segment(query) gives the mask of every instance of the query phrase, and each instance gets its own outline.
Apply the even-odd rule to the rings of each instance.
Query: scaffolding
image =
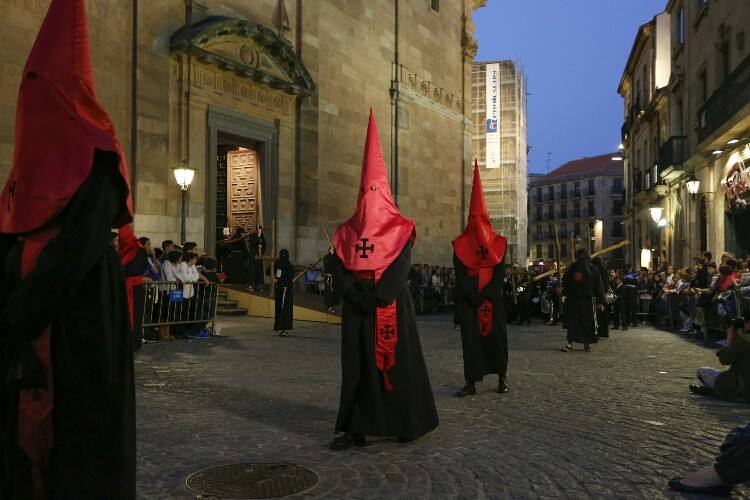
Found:
[[[478,162],[488,210],[495,230],[508,239],[509,248],[506,262],[510,262],[510,254],[515,262],[525,265],[527,254],[527,164],[526,85],[523,70],[515,61],[474,62],[472,73],[472,104],[474,129],[472,137],[473,152]],[[487,107],[486,102],[487,68],[489,64],[499,64],[497,110],[500,147],[499,167],[495,168],[487,168],[486,155],[486,129]]]

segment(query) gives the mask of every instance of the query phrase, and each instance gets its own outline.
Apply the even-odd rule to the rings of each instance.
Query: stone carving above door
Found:
[[[190,54],[200,62],[213,65],[221,70],[231,72],[242,78],[248,79],[292,95],[309,96],[314,92],[315,86],[309,74],[289,43],[271,30],[251,21],[220,16],[212,16],[180,29],[173,34],[170,39],[171,52],[178,54]]]

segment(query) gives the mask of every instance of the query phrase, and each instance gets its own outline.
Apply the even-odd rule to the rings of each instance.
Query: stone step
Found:
[[[244,308],[216,308],[217,315],[224,316],[244,316],[248,314],[248,310]]]
[[[219,300],[226,300],[228,297],[228,293],[226,292],[218,292],[218,296]]]
[[[238,306],[239,302],[234,300],[222,299],[221,298],[217,301],[217,305],[219,308],[226,309],[236,308]]]

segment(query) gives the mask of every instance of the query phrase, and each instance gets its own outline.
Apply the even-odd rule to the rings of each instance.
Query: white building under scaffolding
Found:
[[[507,261],[525,263],[527,255],[527,133],[526,83],[522,68],[515,61],[502,61],[474,63],[472,75],[472,99],[474,126],[473,151],[478,162],[488,209],[495,230],[507,238],[509,243]]]

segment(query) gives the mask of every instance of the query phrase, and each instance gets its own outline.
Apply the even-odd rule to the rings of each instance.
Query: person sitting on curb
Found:
[[[690,392],[705,395],[711,395],[721,399],[733,401],[750,401],[750,314],[744,318],[736,318],[731,321],[727,331],[726,346],[717,352],[718,360],[724,365],[730,365],[729,370],[722,372],[713,368],[699,368],[696,375],[703,385],[689,385]]]
[[[726,497],[731,495],[734,485],[740,484],[750,480],[750,424],[743,428],[736,428],[728,434],[713,465],[706,466],[683,477],[677,477],[670,480],[668,484],[672,490],[684,493]]]

